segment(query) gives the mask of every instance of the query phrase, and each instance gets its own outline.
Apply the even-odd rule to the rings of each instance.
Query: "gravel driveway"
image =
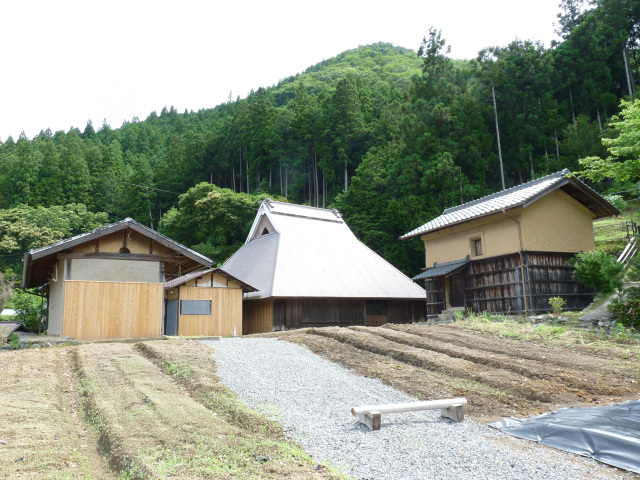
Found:
[[[281,422],[288,434],[304,447],[315,459],[357,479],[395,480],[404,479],[545,479],[605,479],[622,478],[621,472],[589,460],[511,437],[467,419],[459,424],[442,418],[439,411],[382,415],[382,429],[372,432],[349,413],[352,406],[368,404],[407,402],[415,399],[376,380],[361,377],[294,344],[274,339],[258,338],[240,338],[204,342],[214,348],[219,375],[222,381],[255,409]]]

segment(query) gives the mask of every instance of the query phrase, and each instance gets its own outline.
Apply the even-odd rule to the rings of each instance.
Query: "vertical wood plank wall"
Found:
[[[524,314],[523,282],[527,300],[527,308],[529,313],[550,311],[549,298],[559,296],[567,301],[566,309],[581,310],[590,304],[596,291],[583,285],[573,276],[574,268],[568,263],[574,254],[562,252],[523,252],[523,267],[520,266],[520,259],[518,254],[471,262],[469,268],[465,273],[465,288],[467,307],[476,312],[484,311],[517,314]]]
[[[273,300],[252,300],[243,302],[243,309],[242,313],[243,319],[243,334],[247,335],[249,334],[271,332],[273,329]]]
[[[388,305],[387,322],[396,324],[407,323],[413,323],[426,320],[426,314],[427,312],[424,300],[389,300]]]
[[[366,315],[365,322],[365,326],[380,326],[385,324],[388,323],[386,315]]]
[[[314,326],[349,325],[365,325],[366,312],[365,299],[336,298],[288,298],[286,302],[285,323],[288,328],[298,328]]]
[[[125,338],[151,338],[160,336],[162,327],[163,283],[139,283],[80,281],[66,280],[65,285],[65,305],[63,319],[63,335],[73,337],[79,340],[91,340]]]
[[[188,287],[180,286],[180,300],[211,300],[211,315],[179,315],[178,324],[178,335],[187,336],[203,335],[208,336],[234,336],[234,325],[238,336],[243,334],[242,304],[242,290],[238,288],[216,288]]]

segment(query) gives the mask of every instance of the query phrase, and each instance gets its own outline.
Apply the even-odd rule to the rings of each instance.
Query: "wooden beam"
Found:
[[[452,399],[426,401],[422,401],[406,403],[353,407],[351,411],[353,415],[358,415],[375,410],[381,413],[396,413],[416,411],[434,409],[447,408],[455,404],[459,404],[463,405],[467,404],[466,398],[461,397]]]
[[[397,413],[437,409],[441,409],[441,416],[459,422],[464,420],[464,413],[463,408],[467,403],[466,398],[461,397],[452,399],[425,401],[407,403],[353,407],[351,411],[353,415],[357,415],[360,422],[363,423],[373,430],[378,430],[380,427],[382,413]]]
[[[78,252],[76,253],[60,253],[57,255],[57,259],[104,259],[129,260],[148,261],[158,261],[178,263],[189,261],[190,259],[184,256],[164,255],[133,254],[110,252]]]
[[[381,422],[381,413],[377,411],[372,411],[362,415],[358,415],[359,421],[364,424],[368,426],[372,430],[380,430]]]

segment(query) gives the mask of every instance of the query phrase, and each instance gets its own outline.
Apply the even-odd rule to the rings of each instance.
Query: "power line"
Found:
[[[164,192],[179,195],[183,195],[180,193],[166,190],[148,186],[144,185],[135,184],[127,182],[121,182],[125,184],[153,190]]]

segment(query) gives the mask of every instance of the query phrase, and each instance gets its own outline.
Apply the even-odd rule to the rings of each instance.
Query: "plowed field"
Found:
[[[366,376],[379,378],[384,382],[421,399],[433,399],[464,396],[468,401],[467,415],[480,421],[490,421],[507,416],[529,416],[571,406],[590,406],[611,404],[640,399],[640,350],[594,348],[582,345],[544,344],[507,338],[446,325],[429,326],[413,325],[386,325],[382,327],[316,328],[267,334],[303,345],[318,354]]]
[[[0,353],[3,371],[0,381],[0,479],[155,479],[159,478],[186,479],[234,479],[257,478],[329,479],[338,478],[325,467],[316,464],[294,443],[286,439],[281,426],[249,409],[218,381],[210,348],[198,342],[181,340],[136,343],[108,343]]]

